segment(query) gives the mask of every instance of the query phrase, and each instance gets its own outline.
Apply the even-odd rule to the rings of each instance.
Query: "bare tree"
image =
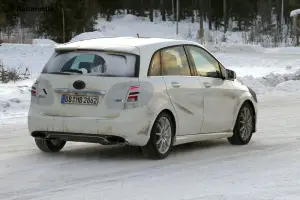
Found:
[[[224,28],[224,33],[228,32],[227,31],[228,23],[227,17],[228,19],[227,14],[227,0],[223,0],[223,14]]]
[[[160,0],[160,9],[163,22],[164,21],[166,21],[166,15],[165,8],[165,4],[164,0]]]
[[[208,20],[209,30],[212,30],[212,4],[211,0],[208,0]]]
[[[150,10],[149,17],[151,22],[153,22],[153,13],[154,1],[152,0],[150,0]]]

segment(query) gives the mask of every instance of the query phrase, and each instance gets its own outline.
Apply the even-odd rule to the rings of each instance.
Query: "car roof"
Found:
[[[73,50],[79,50],[83,49],[94,50],[104,50],[117,51],[131,53],[135,54],[139,54],[139,48],[147,48],[150,46],[158,49],[170,46],[186,44],[198,45],[202,47],[201,45],[195,42],[190,41],[186,40],[173,39],[161,38],[150,38],[128,37],[108,37],[106,38],[99,38],[77,41],[63,44],[59,45],[55,48],[56,51]]]

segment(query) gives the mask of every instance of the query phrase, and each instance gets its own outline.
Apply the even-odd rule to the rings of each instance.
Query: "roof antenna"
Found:
[[[139,39],[139,34],[137,32],[137,36]]]

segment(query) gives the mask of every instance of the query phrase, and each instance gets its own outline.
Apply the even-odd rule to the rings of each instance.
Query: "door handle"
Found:
[[[208,88],[211,87],[211,83],[207,82],[203,82],[204,87]]]
[[[174,88],[178,88],[181,87],[181,84],[177,82],[173,82],[171,83]]]

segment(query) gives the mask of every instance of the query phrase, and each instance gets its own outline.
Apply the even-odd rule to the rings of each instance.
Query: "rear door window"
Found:
[[[107,76],[122,77],[137,77],[138,59],[137,55],[122,53],[105,52],[83,51],[72,51],[70,52],[56,52],[50,59],[46,64],[42,72],[42,73],[55,74],[62,72],[71,72],[78,71],[85,75]]]
[[[162,66],[162,71],[164,76],[191,76],[191,73],[187,58],[183,46],[174,46],[176,47],[171,47],[163,49],[161,54]]]
[[[148,76],[161,76],[161,65],[160,61],[161,63],[160,56],[160,51],[157,51],[153,56],[151,61],[149,69]]]

